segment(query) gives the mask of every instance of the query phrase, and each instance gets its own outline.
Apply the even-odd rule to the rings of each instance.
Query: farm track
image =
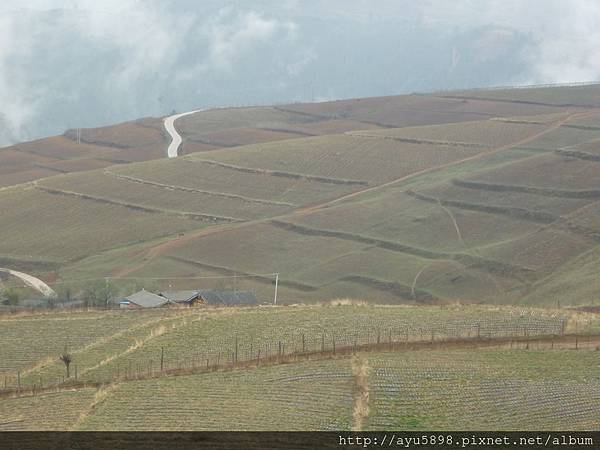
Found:
[[[489,97],[466,96],[450,95],[438,95],[435,97],[442,98],[464,100],[474,100],[505,103],[510,103],[530,105],[545,106],[557,108],[578,108],[583,109],[598,108],[598,106],[593,104],[587,105],[564,103],[566,104],[559,104],[524,100],[504,99]]]
[[[503,151],[519,147],[535,140],[544,135],[557,129],[571,120],[593,114],[593,111],[588,111],[569,114],[564,118],[553,123],[544,129],[516,142],[498,147],[469,157],[421,170],[378,185],[359,190],[325,202],[299,209],[291,213],[276,217],[255,220],[234,224],[217,226],[195,232],[189,233],[182,239],[173,239],[158,244],[148,249],[141,251],[139,255],[144,255],[144,261],[139,264],[117,272],[116,276],[124,276],[132,273],[144,267],[151,261],[167,252],[185,245],[192,240],[241,228],[267,222],[273,219],[287,219],[309,215],[328,208],[337,204],[372,192],[390,187],[413,179],[420,176],[469,162],[478,160]]]
[[[596,127],[592,126],[581,125],[567,124],[568,125],[563,125],[564,128],[570,128],[579,130],[590,131],[600,131],[600,127]]]
[[[133,148],[133,146],[127,145],[109,141],[98,140],[90,139],[86,139],[80,136],[79,141],[85,144],[93,145],[107,148],[112,149],[116,149],[123,150]],[[71,130],[62,135],[66,138],[77,144],[77,138],[74,131]]]
[[[51,171],[62,174],[69,173],[69,171],[61,169],[56,168],[39,163],[34,163],[33,166],[34,167],[43,169]]]
[[[600,199],[600,189],[592,190],[568,190],[549,188],[544,188],[529,186],[483,183],[455,179],[451,181],[453,185],[464,188],[477,190],[481,190],[495,192],[512,192],[533,194],[547,197],[577,199]]]
[[[256,128],[254,129],[261,130],[275,132],[279,133],[283,133],[295,135],[303,137],[313,137],[320,136],[317,134],[313,134],[297,130],[290,129],[284,128],[273,128],[259,127],[261,128]]]
[[[234,275],[249,277],[263,283],[271,285],[273,284],[273,278],[258,274],[254,274],[237,270],[233,270],[229,268],[225,267],[208,264],[181,257],[171,255],[167,258],[180,262],[197,267],[205,269],[228,276],[236,276]],[[317,287],[302,283],[288,280],[280,280],[278,285],[305,292],[317,291],[318,287]]]
[[[216,147],[216,149],[232,148],[239,146],[241,144],[233,143],[225,143],[209,139],[207,138],[195,137],[193,138],[189,138],[188,141],[194,143],[203,144],[211,146]]]
[[[173,190],[185,192],[202,194],[226,198],[244,201],[250,203],[255,203],[278,206],[285,206],[292,207],[297,206],[291,203],[252,198],[239,195],[203,190],[188,187],[165,184],[142,179],[125,175],[118,174],[105,169],[104,173],[109,176],[128,181],[141,184],[164,188],[169,190]]]
[[[62,157],[59,155],[48,156],[48,155],[41,152],[37,152],[33,150],[29,149],[24,149],[18,146],[13,146],[12,150],[37,156],[63,161],[70,161],[71,159],[72,158]]]
[[[109,204],[119,206],[133,210],[149,213],[157,213],[186,218],[208,222],[241,222],[243,219],[188,212],[178,211],[139,205],[96,196],[69,191],[50,188],[36,184],[35,188],[50,194],[57,195],[70,196],[105,204]]]
[[[229,372],[291,364],[308,361],[318,361],[336,359],[347,359],[361,353],[403,353],[407,352],[441,350],[492,349],[571,350],[600,349],[600,334],[583,335],[579,334],[565,334],[563,335],[551,335],[489,338],[481,337],[449,339],[441,341],[427,340],[412,342],[387,342],[382,338],[381,343],[342,346],[322,351],[299,352],[285,355],[275,355],[252,360],[207,367],[203,365],[187,367],[137,374],[131,377],[123,376],[101,381],[67,380],[59,385],[43,387],[0,390],[0,399],[31,397],[42,394],[77,390],[91,388],[101,389],[108,385],[140,380],[159,379],[163,377],[172,377],[196,375],[214,372]]]
[[[368,181],[360,180],[352,180],[326,177],[304,174],[255,168],[251,168],[234,165],[211,160],[192,159],[191,161],[216,166],[222,168],[229,169],[245,173],[267,175],[300,180],[305,180],[327,184],[344,185],[369,185]]]
[[[560,155],[578,159],[588,161],[600,162],[600,155],[590,153],[581,151],[562,149],[558,149],[554,152]]]
[[[328,115],[322,115],[300,111],[295,110],[281,107],[273,107],[273,109],[281,112],[295,114],[313,119],[313,122],[325,122],[340,119],[339,117]],[[380,122],[365,120],[358,118],[349,117],[344,119],[350,120],[361,123],[378,126],[382,128],[396,128],[396,125],[386,124]]]
[[[351,282],[384,292],[390,293],[406,301],[414,301],[420,304],[439,304],[440,299],[425,290],[414,288],[401,283],[382,280],[362,275],[351,275],[340,278],[339,281]]]
[[[500,215],[540,224],[549,224],[557,221],[560,217],[551,214],[518,207],[509,207],[465,202],[461,201],[442,199],[436,198],[409,190],[405,193],[412,197],[425,202],[458,208],[466,210]]]
[[[487,149],[491,147],[483,144],[449,141],[444,141],[410,138],[405,138],[386,135],[379,135],[356,132],[346,132],[345,135],[356,138],[390,140],[403,143],[440,146],[482,149]]]

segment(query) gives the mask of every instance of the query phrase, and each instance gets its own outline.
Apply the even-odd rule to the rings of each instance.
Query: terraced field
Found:
[[[442,96],[445,98],[454,99],[486,99],[494,101],[501,101],[525,105],[542,105],[580,107],[596,107],[600,106],[600,97],[598,93],[597,86],[593,84],[589,85],[559,86],[554,86],[543,88],[529,87],[531,88],[509,88],[489,90],[481,90],[457,92]]]
[[[139,241],[173,234],[201,227],[203,223],[192,218],[178,217],[161,212],[133,210],[129,207],[70,195],[63,195],[45,192],[37,189],[16,187],[0,192],[0,227],[2,231],[2,240],[0,244],[0,255],[22,260],[41,259],[59,262],[63,262],[94,254],[118,246],[125,246]]]
[[[366,353],[339,359],[301,362],[260,368],[123,382],[94,390],[89,388],[0,401],[1,429],[29,429],[128,430],[332,430],[338,429],[371,430],[389,429],[420,430],[484,429],[491,426],[501,430],[529,429],[534,430],[595,430],[600,423],[600,387],[597,376],[598,352],[592,351],[521,349],[441,350],[394,353]],[[55,410],[66,406],[70,413],[56,415]],[[27,415],[31,420],[18,420]],[[355,408],[360,400],[362,409]]]
[[[120,203],[126,205],[131,205],[131,209],[144,208],[168,214],[194,217],[218,220],[233,221],[248,219],[254,219],[267,215],[278,215],[290,210],[293,205],[287,203],[263,200],[208,191],[196,190],[179,186],[152,184],[146,180],[123,176],[114,176],[109,171],[88,176],[90,174],[75,174],[63,177],[55,177],[37,183],[42,188],[48,188],[53,192],[57,192],[78,194],[93,199],[104,199],[108,202]]]
[[[464,123],[390,129],[368,132],[351,132],[350,135],[367,138],[395,140],[401,142],[430,143],[452,145],[468,147],[497,147],[510,144],[524,139],[543,130],[544,126],[532,123],[503,122],[496,120],[489,120],[485,121],[465,122]]]
[[[284,173],[278,174],[268,173],[259,170],[253,171],[242,171],[235,168],[210,164],[196,160],[191,157],[185,157],[170,161],[166,165],[164,161],[153,161],[138,165],[132,165],[125,167],[111,168],[109,172],[122,176],[168,186],[184,187],[189,189],[208,192],[216,194],[226,194],[244,198],[255,199],[276,202],[287,202],[297,206],[312,201],[316,202],[338,197],[362,186],[358,185],[333,183],[326,179],[322,180],[308,179],[301,177],[290,176]]]
[[[270,143],[223,151],[211,152],[209,159],[202,155],[194,155],[190,157],[191,161],[207,160],[245,168],[263,169],[359,182],[378,184],[432,167],[467,158],[482,152],[482,148],[474,148],[438,145],[424,145],[399,142],[387,139],[372,139],[349,135],[334,135],[330,136],[300,139],[286,141],[284,145],[280,143]]]
[[[76,428],[83,430],[219,430],[227,429],[244,430],[323,430],[350,429],[352,425],[352,374],[347,364],[341,364],[335,361],[324,361],[260,369],[243,372],[213,373],[205,375],[120,383],[94,413]],[[140,413],[131,418],[131,404],[136,404]]]
[[[34,397],[25,397],[0,400],[0,431],[44,431],[69,430],[95,401],[97,392],[94,388],[48,393]]]
[[[570,325],[566,322],[569,315],[564,312],[508,308],[464,307],[409,307],[345,305],[337,306],[206,310],[188,309],[183,310],[171,309],[145,312],[56,314],[20,317],[4,321],[2,326],[4,373],[9,387],[15,387],[17,371],[21,371],[20,378],[23,387],[37,384],[50,385],[65,375],[64,365],[57,359],[66,346],[73,355],[72,377],[76,366],[79,380],[109,380],[121,375],[159,370],[161,356],[167,369],[203,365],[208,360],[211,365],[228,363],[237,345],[237,361],[244,361],[302,351],[318,351],[377,342],[430,340],[432,335],[437,340],[460,337],[553,334],[559,334]],[[579,318],[577,327],[582,331],[599,325],[592,319]],[[35,351],[23,352],[28,347],[35,347]]]
[[[153,323],[165,316],[173,315],[173,311],[162,311],[143,314],[127,314],[112,312],[64,313],[25,316],[13,318],[7,317],[0,318],[0,323],[3,345],[0,351],[0,374],[13,376],[17,370],[22,370],[24,377],[26,372],[34,372],[39,365],[55,359],[67,347],[70,352],[78,353],[110,338],[114,335],[147,323]]]
[[[408,95],[410,96],[343,100],[319,104],[301,104],[287,105],[282,108],[286,111],[299,112],[319,117],[334,118],[346,118],[384,125],[388,127],[403,127],[461,122],[500,117],[522,116],[554,113],[561,112],[561,108],[556,106],[506,102],[502,101],[491,101],[474,98],[454,98],[429,95]]]
[[[579,353],[567,350],[546,351],[524,350],[511,351],[483,350],[477,352],[455,351],[450,352],[408,353],[399,357],[395,355],[369,355],[371,412],[367,427],[373,429],[488,429],[508,430],[523,429],[550,430],[554,429],[585,430],[596,429],[600,423],[600,386],[596,372],[600,361],[598,352],[590,351]]]

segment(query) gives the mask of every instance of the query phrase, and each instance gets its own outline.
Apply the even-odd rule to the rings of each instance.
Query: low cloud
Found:
[[[445,0],[380,0],[315,0],[310,9],[297,0],[228,1],[225,8],[220,0],[144,0],[23,0],[0,4],[0,145],[62,132],[67,127],[94,126],[192,108],[375,95],[502,84],[572,82],[600,79],[600,3],[594,0],[460,0],[450,3]]]

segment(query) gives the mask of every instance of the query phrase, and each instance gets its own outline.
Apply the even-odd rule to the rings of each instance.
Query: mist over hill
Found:
[[[438,1],[417,2],[399,1],[366,2],[361,0],[311,2],[310,8],[298,1],[202,1],[136,1],[70,2],[51,0],[25,0],[0,7],[0,146],[60,133],[69,128],[98,126],[148,116],[158,116],[195,108],[326,100],[512,84],[583,81],[597,78],[599,66],[593,17],[597,17],[598,5],[586,0],[566,4],[558,1],[509,2],[465,0],[449,4]]]

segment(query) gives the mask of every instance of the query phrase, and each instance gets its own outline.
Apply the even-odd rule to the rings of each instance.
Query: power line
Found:
[[[111,280],[115,281],[122,280],[132,281],[135,280],[194,280],[205,279],[248,278],[255,278],[278,277],[279,273],[271,273],[267,274],[246,274],[222,276],[207,276],[185,277],[110,277],[112,276],[69,280],[45,283],[49,285],[54,285],[94,281]],[[17,287],[28,287],[25,285],[21,286],[14,286]]]

